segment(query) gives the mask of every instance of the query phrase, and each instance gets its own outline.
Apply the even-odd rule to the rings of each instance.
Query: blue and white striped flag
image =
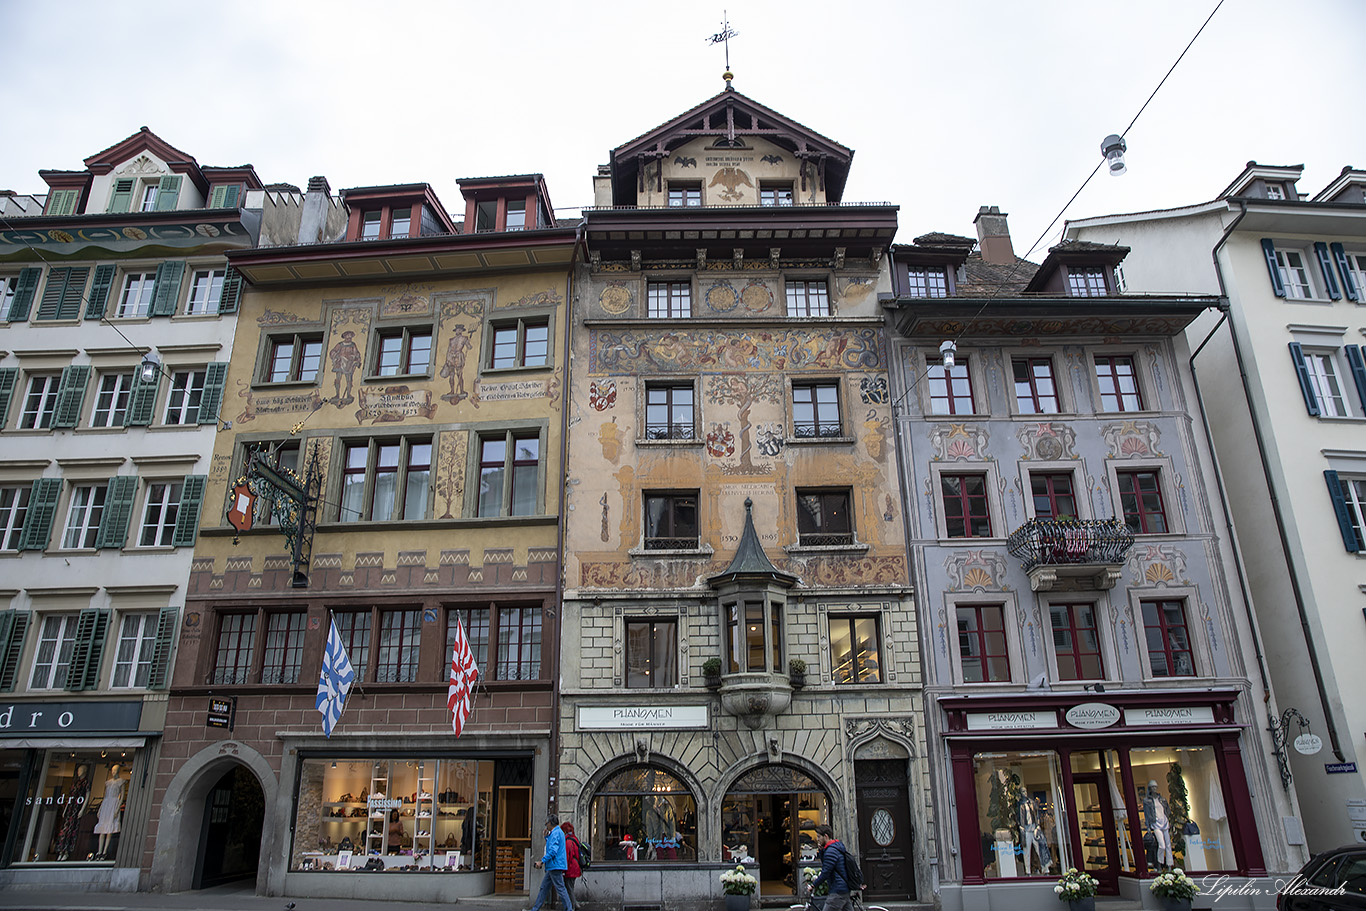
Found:
[[[356,678],[355,670],[350,661],[333,619],[330,623],[330,632],[326,644],[317,693],[316,708],[323,716],[322,726],[325,734],[329,737],[343,710],[348,692]]]

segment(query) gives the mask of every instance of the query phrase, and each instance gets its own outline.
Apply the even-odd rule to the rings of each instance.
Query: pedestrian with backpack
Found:
[[[567,869],[564,877],[566,889],[572,902],[575,901],[575,887],[578,879],[582,876],[584,852],[581,844],[576,836],[573,824],[566,820],[560,825],[565,834],[567,855]]]
[[[821,872],[808,887],[808,892],[814,892],[815,888],[823,884],[829,885],[829,894],[824,907],[825,911],[852,911],[851,890],[864,888],[856,863],[839,840],[835,840],[831,826],[824,824],[816,826],[816,834],[821,856]]]

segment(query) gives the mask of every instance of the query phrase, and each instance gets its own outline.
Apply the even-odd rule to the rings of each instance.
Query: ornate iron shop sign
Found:
[[[307,588],[321,483],[319,464],[319,441],[313,440],[304,477],[279,463],[278,451],[257,447],[249,450],[245,474],[236,481],[230,490],[228,520],[239,532],[252,527],[252,517],[263,515],[272,517],[285,539],[292,558],[292,587]],[[234,544],[239,543],[239,538],[234,536]]]

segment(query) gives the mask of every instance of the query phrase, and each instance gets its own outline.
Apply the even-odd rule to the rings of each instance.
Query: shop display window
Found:
[[[493,864],[494,762],[460,759],[384,759],[348,757],[335,759],[309,758],[301,763],[291,871],[462,872],[490,870]]]
[[[609,862],[697,862],[697,815],[695,798],[677,778],[663,770],[648,766],[634,766],[617,773],[604,782],[591,802],[591,844],[594,859]]]
[[[1049,751],[979,753],[974,756],[974,775],[985,878],[1004,879],[1037,876],[1055,877],[1071,865],[1060,829],[1060,818],[1065,810],[1058,753]]]
[[[788,766],[766,765],[744,774],[732,784],[721,805],[722,861],[749,865],[760,880],[760,892],[767,896],[796,894],[803,868],[820,866],[816,836],[816,826],[830,823],[830,801],[823,789],[806,773]]]
[[[1232,846],[1229,817],[1214,749],[1210,747],[1163,747],[1131,748],[1129,755],[1136,794],[1133,805],[1139,808],[1144,853],[1149,871],[1157,872],[1178,866],[1187,872],[1235,870],[1237,865]]]
[[[21,849],[16,856],[18,862],[53,863],[113,863],[119,844],[132,766],[137,751],[133,749],[112,750],[51,751],[45,764],[38,766],[18,813]]]

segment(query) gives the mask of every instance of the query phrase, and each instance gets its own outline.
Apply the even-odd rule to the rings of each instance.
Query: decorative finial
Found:
[[[744,505],[748,514],[752,514],[752,507],[753,503],[752,498],[746,496],[746,500],[744,501]]]
[[[730,38],[735,37],[739,34],[730,27],[726,11],[723,10],[723,19],[721,31],[711,36],[707,40],[709,44],[723,43],[725,47],[725,71],[723,75],[726,91],[733,91],[732,81],[734,76],[729,64],[729,51],[728,42]]]

